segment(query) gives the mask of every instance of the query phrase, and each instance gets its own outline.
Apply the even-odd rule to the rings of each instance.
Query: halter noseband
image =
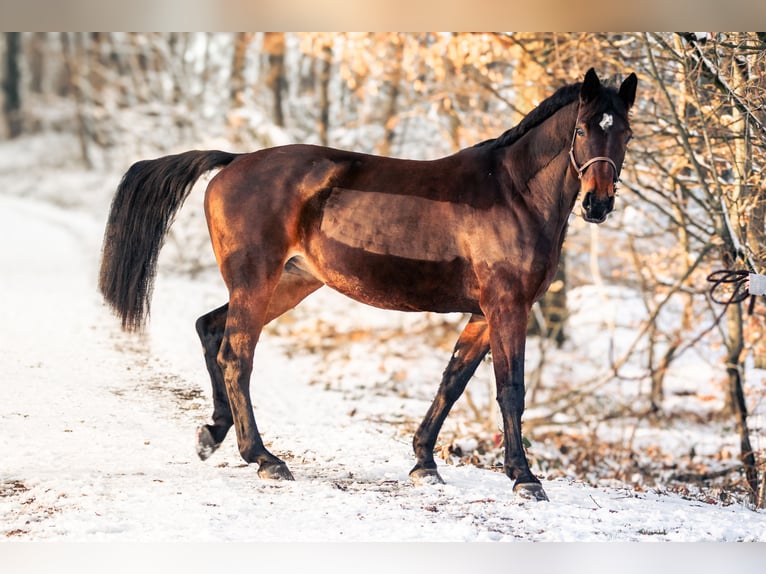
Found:
[[[576,122],[569,153],[569,157],[572,165],[578,173],[578,178],[582,179],[585,170],[591,165],[598,162],[605,162],[611,165],[613,169],[614,177],[613,182],[615,183],[619,182],[617,165],[615,163],[611,158],[604,156],[599,156],[592,158],[585,162],[582,166],[579,167],[574,155],[574,147],[577,134],[577,124]]]

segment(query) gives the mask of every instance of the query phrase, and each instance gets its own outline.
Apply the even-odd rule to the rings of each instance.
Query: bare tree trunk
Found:
[[[451,142],[451,147],[454,152],[461,148],[461,131],[462,123],[460,118],[454,109],[454,104],[450,98],[445,97],[442,102],[443,110],[447,117],[449,128],[448,132]]]
[[[9,32],[5,34],[6,43],[5,76],[3,81],[4,103],[4,113],[6,121],[8,137],[13,138],[18,137],[22,132],[21,105],[21,74],[19,66],[19,60],[21,49],[21,34],[17,32]]]
[[[189,33],[170,33],[168,40],[168,57],[173,59],[172,70],[171,76],[173,81],[172,98],[173,104],[179,104],[185,99],[187,92],[184,79],[187,76],[186,72],[185,57],[188,46],[188,39]]]
[[[395,129],[398,123],[398,100],[400,93],[400,85],[402,77],[402,59],[404,47],[404,42],[402,38],[397,35],[392,47],[392,52],[393,67],[391,77],[389,81],[389,94],[384,119],[385,133],[383,138],[378,146],[377,152],[382,155],[391,156],[392,145],[396,134]]]
[[[318,125],[318,131],[321,145],[325,146],[329,145],[329,112],[330,108],[329,91],[329,87],[331,76],[331,71],[333,56],[332,46],[328,43],[322,47],[321,67],[319,76],[320,88],[320,115]]]
[[[43,86],[46,68],[46,53],[47,33],[43,32],[38,32],[33,34],[32,38],[29,45],[29,57],[30,91],[36,94],[43,94]]]
[[[72,33],[75,37],[75,46],[72,45],[70,34],[66,32],[61,35],[62,44],[68,76],[70,78],[72,95],[75,99],[77,120],[78,136],[82,160],[88,168],[92,168],[93,164],[89,148],[89,134],[88,119],[85,112],[86,103],[84,90],[82,85],[84,80],[80,67],[83,57],[81,33]]]
[[[56,79],[56,94],[61,97],[66,98],[71,94],[72,88],[72,72],[69,59],[69,52],[71,48],[71,44],[69,32],[61,32],[58,37],[61,47],[62,64]]]
[[[285,36],[284,32],[268,32],[264,34],[263,47],[264,52],[268,55],[269,71],[266,79],[266,83],[273,95],[273,117],[276,125],[285,127],[284,108],[284,96],[287,85],[284,62],[285,52]]]
[[[740,459],[743,465],[747,481],[751,490],[752,500],[755,501],[758,490],[758,479],[755,456],[749,437],[748,414],[743,388],[743,375],[744,366],[741,360],[741,355],[744,348],[742,329],[742,310],[740,304],[731,304],[727,311],[727,328],[728,334],[727,347],[726,368],[729,381],[729,397],[740,441]]]
[[[246,57],[247,49],[253,37],[253,33],[246,32],[236,33],[234,44],[234,50],[233,54],[230,81],[230,106],[233,109],[245,106],[245,96],[246,84],[245,79]]]
[[[149,63],[142,42],[141,34],[137,33],[130,33],[129,38],[131,51],[130,56],[131,78],[133,82],[133,90],[139,102],[147,102],[150,98],[150,90],[148,78]]]
[[[651,385],[650,398],[651,412],[657,412],[661,410],[664,397],[664,380],[673,358],[681,343],[680,337],[676,337],[670,344],[657,365],[654,365],[653,359],[650,357]],[[650,352],[653,354],[654,349],[654,342],[652,340]],[[653,328],[652,333],[656,332]]]
[[[101,102],[104,90],[109,80],[105,76],[105,70],[108,65],[108,58],[105,54],[105,48],[108,41],[108,33],[93,32],[88,35],[88,42],[86,50],[88,63],[87,75],[87,79],[90,90],[90,95],[92,100],[98,99],[99,103]]]
[[[205,33],[205,43],[203,61],[203,66],[200,78],[201,87],[196,99],[197,101],[197,105],[203,105],[205,101],[205,95],[211,76],[211,45],[213,41],[213,33]]]

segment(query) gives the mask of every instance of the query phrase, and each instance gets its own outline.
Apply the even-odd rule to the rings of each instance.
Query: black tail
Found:
[[[99,283],[99,288],[105,299],[120,317],[125,330],[138,330],[142,328],[148,315],[158,256],[162,243],[175,215],[189,194],[196,180],[207,171],[227,165],[239,155],[220,151],[190,151],[184,153],[138,162],[131,166],[122,179],[112,203],[104,237]]]

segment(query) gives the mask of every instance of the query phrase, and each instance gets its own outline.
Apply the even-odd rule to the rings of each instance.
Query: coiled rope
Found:
[[[744,302],[750,296],[750,301],[747,314],[752,315],[756,299],[755,296],[750,294],[746,285],[749,277],[750,272],[746,270],[720,270],[712,273],[707,277],[707,281],[713,283],[709,290],[709,294],[712,301],[727,307],[731,304]],[[725,290],[725,293],[719,295],[719,292]],[[726,293],[730,293],[727,299]]]

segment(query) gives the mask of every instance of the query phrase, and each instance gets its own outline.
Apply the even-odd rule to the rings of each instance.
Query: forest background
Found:
[[[766,366],[763,301],[720,305],[711,300],[709,274],[720,269],[766,271],[764,156],[766,152],[766,34],[760,33],[91,33],[8,33],[2,39],[2,139],[29,138],[42,134],[70,136],[78,147],[67,159],[95,173],[124,170],[135,160],[203,146],[245,151],[292,142],[313,143],[414,159],[436,158],[502,133],[560,85],[580,80],[587,69],[594,66],[602,79],[616,83],[633,71],[639,76],[639,91],[632,117],[634,135],[623,170],[617,209],[607,223],[596,228],[573,216],[558,278],[536,312],[531,331],[525,428],[537,466],[549,476],[573,474],[594,482],[613,481],[636,489],[661,487],[715,503],[745,502],[761,508],[766,502],[763,431]],[[463,434],[443,437],[442,458],[493,467],[502,455],[489,381],[484,393],[472,386],[456,409]],[[567,370],[579,326],[567,320],[588,293],[621,309],[608,323],[609,343],[586,357],[589,369]],[[181,225],[170,239],[176,273],[195,276],[215,267],[200,217]],[[692,425],[723,439],[711,449],[689,447],[684,456],[660,443],[638,445],[643,430],[673,428]],[[451,350],[451,342],[432,319],[424,333],[437,347]],[[67,198],[73,205],[86,199]]]

